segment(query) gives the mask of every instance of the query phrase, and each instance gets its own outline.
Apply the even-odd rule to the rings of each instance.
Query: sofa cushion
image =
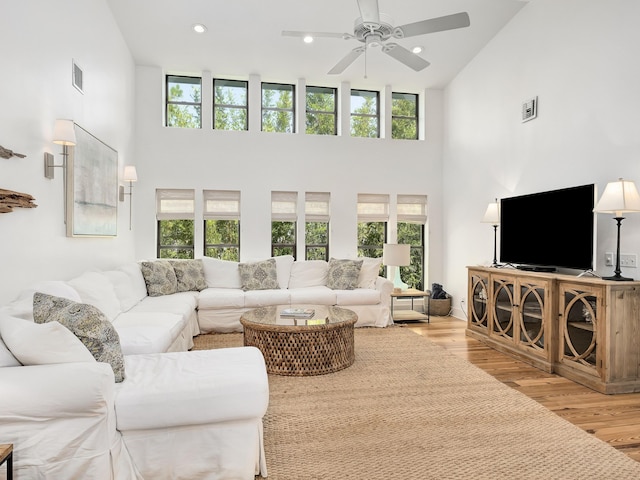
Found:
[[[376,280],[380,273],[380,267],[382,262],[381,258],[362,257],[363,262],[360,271],[358,279],[357,288],[372,289],[376,289]]]
[[[56,296],[67,298],[79,302],[83,301],[75,289],[66,282],[62,281],[41,281],[34,284],[21,292],[15,300],[4,306],[0,310],[7,315],[14,317],[33,321],[33,294],[37,291]]]
[[[120,270],[112,270],[103,272],[106,277],[112,284],[117,297],[120,302],[120,311],[123,312],[130,309],[137,304],[139,300],[135,298],[135,295],[132,295],[133,290],[130,277],[124,272]]]
[[[358,288],[353,290],[336,290],[336,305],[340,306],[359,305],[375,305],[381,302],[380,291],[373,289],[362,289]]]
[[[172,294],[177,292],[177,279],[173,266],[166,260],[159,260],[155,261],[141,261],[141,270],[146,284],[148,295],[152,297]]]
[[[198,300],[198,310],[216,309],[223,308],[243,308],[245,305],[245,292],[240,289],[222,288],[208,288],[200,292]]]
[[[116,382],[121,382],[124,378],[124,361],[117,331],[101,311],[92,305],[79,303],[66,299],[37,292],[34,296],[34,320],[38,323],[58,322],[68,328],[84,345],[95,359],[96,361],[110,364],[113,370]]]
[[[200,291],[207,287],[204,274],[203,262],[199,259],[190,259],[186,260],[169,260],[169,262],[174,269],[177,282],[177,292],[194,291]]]
[[[198,292],[181,292],[170,295],[155,297],[148,297],[131,310],[131,312],[166,312],[179,314],[188,317],[197,307]]]
[[[253,308],[265,306],[290,304],[290,294],[289,290],[275,289],[271,290],[254,290],[245,292],[245,308]]]
[[[131,298],[136,300],[137,303],[145,298],[148,294],[146,284],[139,263],[135,262],[130,262],[117,269],[123,272],[130,278],[132,291],[130,292]]]
[[[291,304],[309,304],[332,305],[336,305],[336,291],[324,286],[313,286],[315,287],[293,288],[289,289]]]
[[[0,368],[5,367],[20,366],[21,364],[15,357],[11,352],[4,342],[0,335]],[[20,319],[14,319],[17,320],[22,320]]]
[[[118,333],[123,354],[127,355],[166,352],[179,334],[184,328],[188,317],[176,313],[160,312],[142,312],[130,311],[120,315],[113,323]]]
[[[328,273],[327,286],[332,289],[348,290],[356,288],[360,271],[363,263],[362,260],[339,259],[331,258],[329,262]]]
[[[121,431],[131,430],[158,429],[188,425],[198,425],[263,417],[268,405],[268,379],[262,355],[255,347],[237,347],[222,349],[129,356],[125,358],[128,375],[126,381],[116,386],[115,408],[117,412],[117,429]]]
[[[75,362],[92,362],[96,361],[89,351],[77,337],[67,328],[57,322],[52,322],[41,325],[27,320],[14,318],[6,315],[0,315],[0,335],[14,357],[23,365],[38,365]]]
[[[278,282],[277,275],[276,262],[274,258],[270,258],[259,262],[241,263],[238,266],[240,274],[242,289],[245,291],[255,290],[280,289]]]
[[[111,321],[120,313],[121,309],[120,301],[111,282],[103,272],[86,272],[81,275],[67,282],[71,286],[77,291],[81,298],[82,302],[95,306],[98,309]]]
[[[295,261],[292,265],[288,289],[321,286],[326,286],[327,282],[328,268],[328,262],[321,260],[310,260],[306,261]]]
[[[202,260],[204,268],[205,280],[208,287],[217,288],[232,288],[240,289],[242,286],[238,267],[239,263],[238,262],[222,260],[208,257],[204,257]]]

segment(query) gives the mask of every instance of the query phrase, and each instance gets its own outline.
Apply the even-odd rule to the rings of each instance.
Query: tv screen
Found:
[[[595,219],[593,211],[595,203],[595,184],[586,185],[532,194],[503,198],[500,203],[500,261],[524,267],[559,267],[584,270],[594,269],[595,227]]]

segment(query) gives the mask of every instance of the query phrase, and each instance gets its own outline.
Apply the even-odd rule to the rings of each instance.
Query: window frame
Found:
[[[236,190],[203,190],[203,255],[212,258],[217,258],[223,260],[228,260],[239,261],[241,252],[241,192]],[[235,236],[238,243],[207,243],[207,233],[212,225],[211,222],[235,222]],[[220,255],[216,256],[207,255],[207,250],[210,249],[235,250],[236,255],[232,258],[222,258]],[[209,205],[210,201],[214,204],[211,208]]]
[[[298,193],[293,191],[271,191],[271,255],[274,256],[282,255],[284,253],[276,252],[276,249],[283,248],[291,249],[291,255],[296,259],[297,255],[298,231],[297,233],[298,211]],[[274,243],[274,223],[290,223],[290,229],[293,233],[293,241]],[[273,208],[276,203],[285,208]]]
[[[305,112],[307,119],[309,115],[332,115],[333,119],[333,132],[330,134],[311,132],[309,132],[307,126],[309,122],[305,121],[305,133],[312,135],[337,135],[338,115],[338,103],[337,88],[332,87],[314,86],[307,86],[305,92]],[[308,95],[311,93],[320,94],[329,92],[323,92],[323,90],[330,91],[333,97],[333,111],[323,110],[314,110],[309,108]]]
[[[249,89],[249,83],[245,80],[236,80],[230,79],[214,78],[212,82],[213,90],[212,113],[212,127],[214,130],[233,131],[248,131],[249,125],[249,107],[248,103]],[[216,103],[216,82],[225,82],[230,83],[243,84],[245,92],[245,104],[222,104]],[[244,128],[240,130],[232,129],[224,129],[216,128],[216,112],[217,108],[221,108],[243,110],[245,111],[245,123]],[[233,85],[223,85],[229,87]]]
[[[267,82],[261,82],[261,131],[265,131],[264,126],[264,116],[265,112],[287,112],[291,113],[291,123],[290,125],[291,131],[281,131],[277,130],[268,133],[296,133],[296,116],[295,112],[296,102],[296,96],[295,85],[291,84]],[[281,90],[283,91],[289,89],[283,87],[290,87],[291,93],[292,104],[291,108],[271,107],[264,107],[264,97],[265,89],[270,90]],[[269,87],[277,87],[275,88],[267,88]]]
[[[191,252],[190,258],[194,258],[195,252],[195,190],[191,189],[156,189],[156,218],[157,222],[156,233],[156,254],[157,258],[185,258],[183,257],[166,257],[162,256],[162,251],[176,250],[174,251],[187,250]],[[164,245],[161,241],[161,234],[162,222],[167,221],[190,221],[192,225],[192,245]],[[164,208],[165,202],[173,201],[182,202],[181,206],[186,208],[177,209],[179,208]]]
[[[350,94],[350,136],[361,138],[380,138],[381,124],[380,92],[375,90],[351,89]],[[354,117],[373,118],[376,120],[376,137],[368,136],[364,137],[353,134],[353,123]],[[353,108],[353,102],[352,100],[354,96],[366,97],[372,95],[359,95],[360,93],[375,94],[376,106],[376,113],[374,114],[354,113]]]
[[[324,260],[328,261],[330,258],[330,192],[305,192],[305,222],[304,226],[305,232],[305,260],[309,260],[309,252],[313,249],[322,249],[324,253]],[[309,228],[311,224],[318,225],[323,225],[323,234],[327,240],[323,243],[309,242]],[[319,259],[314,257],[313,259]]]
[[[198,117],[198,129],[202,129],[202,77],[166,74],[165,77],[165,127],[172,128],[193,128],[191,127],[185,127],[169,125],[169,105],[175,105],[192,106],[198,109],[199,114]],[[200,102],[172,101],[171,102],[169,93],[170,91],[169,87],[170,79],[186,79],[197,80],[197,84],[200,86]],[[196,82],[182,82],[185,83],[190,83],[195,84]],[[178,81],[173,83],[179,83]]]
[[[419,94],[412,93],[396,92],[392,92],[392,116],[391,121],[392,139],[409,140],[419,140]],[[405,96],[410,96],[415,98],[415,116],[398,115],[394,115],[393,110],[393,101],[395,97],[400,95]],[[415,136],[411,138],[405,138],[395,137],[393,134],[393,125],[395,119],[404,120],[410,120],[415,122]]]

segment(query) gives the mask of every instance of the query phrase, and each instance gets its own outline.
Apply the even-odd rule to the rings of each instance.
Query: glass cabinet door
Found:
[[[472,295],[471,312],[471,325],[487,329],[488,325],[488,311],[487,307],[488,291],[488,282],[487,278],[475,275],[472,275],[471,280],[472,283],[471,288]]]
[[[594,368],[597,364],[597,335],[598,307],[597,296],[592,292],[585,292],[569,289],[564,291],[561,299],[562,303],[562,322],[563,338],[561,338],[563,361],[573,362]]]
[[[512,282],[500,279],[493,281],[493,298],[494,302],[493,319],[493,332],[498,335],[506,338],[513,339],[514,331],[514,317],[513,308],[515,304],[514,299],[514,286]]]
[[[520,285],[520,313],[519,317],[520,327],[520,344],[530,347],[536,350],[544,350],[545,346],[543,314],[545,302],[545,288],[534,285]]]

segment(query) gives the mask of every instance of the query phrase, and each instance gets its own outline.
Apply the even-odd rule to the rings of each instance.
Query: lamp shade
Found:
[[[481,221],[481,223],[489,223],[495,225],[500,225],[500,219],[499,204],[496,199],[496,202],[490,203],[489,204]]]
[[[620,217],[625,212],[640,212],[640,196],[633,181],[626,181],[621,178],[617,181],[608,183],[600,199],[594,208],[594,212],[603,213],[614,213],[616,217]]]
[[[74,125],[73,120],[63,119],[57,119],[54,125],[53,142],[56,144],[71,146],[76,145],[76,139]]]
[[[383,264],[390,266],[406,266],[410,265],[410,245],[406,244],[383,244]]]
[[[123,181],[134,182],[138,180],[136,168],[135,166],[125,166],[124,168],[123,177]]]

